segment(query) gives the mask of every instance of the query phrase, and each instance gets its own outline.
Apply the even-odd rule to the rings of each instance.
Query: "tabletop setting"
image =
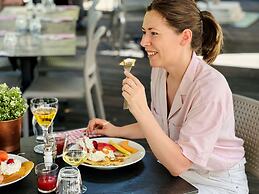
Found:
[[[56,132],[53,129],[53,121],[57,113],[58,107],[58,98],[34,98],[30,100],[29,109],[33,115],[32,122],[34,126],[34,136],[21,138],[20,147],[18,150],[12,150],[7,153],[1,145],[0,158],[1,162],[0,169],[0,192],[27,193],[69,193],[73,194],[80,193],[113,193],[117,192],[132,193],[149,193],[154,191],[156,193],[169,193],[174,190],[177,193],[196,193],[197,189],[179,177],[172,177],[160,163],[156,159],[152,153],[146,141],[143,139],[133,141],[128,139],[105,137],[95,134],[93,130],[89,131],[85,128],[76,129],[62,132]],[[102,124],[105,125],[110,122]]]

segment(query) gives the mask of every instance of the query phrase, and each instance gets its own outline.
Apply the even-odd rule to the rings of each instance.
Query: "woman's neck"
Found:
[[[178,59],[177,64],[171,65],[170,67],[166,68],[167,74],[167,79],[168,81],[172,81],[178,83],[180,83],[190,63],[192,56],[192,52],[189,52],[182,56],[184,57],[179,57],[179,61]]]

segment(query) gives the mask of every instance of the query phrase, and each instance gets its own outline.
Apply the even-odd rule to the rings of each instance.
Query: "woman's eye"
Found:
[[[144,34],[146,34],[146,32],[144,31],[141,32]]]
[[[158,35],[158,33],[156,32],[151,32],[152,35]]]

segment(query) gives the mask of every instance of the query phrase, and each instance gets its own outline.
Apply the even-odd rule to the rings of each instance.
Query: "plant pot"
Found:
[[[7,152],[11,152],[16,151],[20,149],[20,141],[21,133],[22,121],[22,117],[20,117],[20,118],[12,120],[6,121],[0,121],[0,150],[4,150]]]

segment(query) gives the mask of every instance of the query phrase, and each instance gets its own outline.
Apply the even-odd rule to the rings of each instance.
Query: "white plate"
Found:
[[[12,154],[8,154],[9,158],[8,156],[9,160],[11,157],[13,159],[17,159],[21,161],[22,163],[28,161],[28,159],[24,158],[24,157]],[[8,183],[2,184],[0,184],[0,187],[6,186],[14,183],[26,177],[31,171],[28,171],[27,174],[20,178]]]
[[[136,163],[142,159],[145,155],[145,151],[144,147],[137,143],[133,141],[129,140],[126,140],[129,142],[129,146],[130,146],[137,149],[138,151],[137,153],[133,154],[127,159],[125,160],[123,164],[116,166],[106,166],[92,165],[84,163],[80,165],[82,165],[85,166],[102,170],[110,170],[123,167]],[[117,138],[111,138],[107,137],[105,138],[93,138],[90,140],[95,140],[98,142],[102,142],[107,143],[111,140],[116,143],[118,143],[127,139]]]

